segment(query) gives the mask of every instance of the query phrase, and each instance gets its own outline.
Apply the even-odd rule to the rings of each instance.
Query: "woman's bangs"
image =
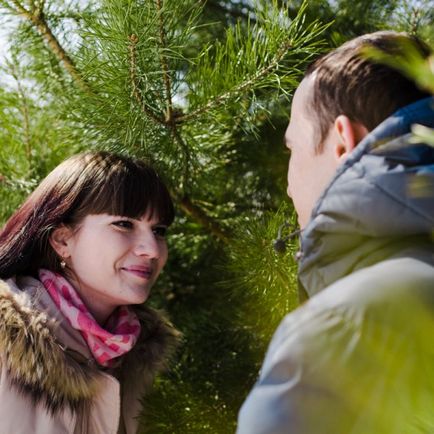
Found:
[[[115,174],[107,180],[107,192],[104,199],[104,212],[114,215],[118,215],[133,218],[140,218],[146,215],[150,218],[156,218],[162,223],[169,225],[173,222],[174,216],[173,204],[167,189],[153,169],[142,167],[136,167],[135,170],[124,171]]]
[[[102,152],[92,157],[91,163],[87,162],[87,167],[93,166],[89,169],[90,175],[84,177],[76,203],[80,204],[78,208],[72,207],[73,220],[78,222],[88,214],[108,214],[133,218],[141,218],[145,216],[158,219],[161,223],[169,225],[173,222],[174,216],[173,202],[166,187],[153,168],[140,161]]]

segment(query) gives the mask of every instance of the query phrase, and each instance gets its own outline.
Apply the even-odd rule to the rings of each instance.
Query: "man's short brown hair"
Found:
[[[373,47],[386,53],[395,54],[403,52],[403,44],[410,44],[426,59],[431,53],[430,48],[417,38],[406,34],[388,31],[382,31],[361,36],[347,42],[333,51],[318,59],[308,67],[305,77],[315,73],[314,86],[308,109],[315,114],[315,119],[318,123],[319,141],[316,151],[322,152],[324,141],[336,117],[342,114],[348,116],[351,120],[361,123],[370,131],[398,109],[422,98],[430,96],[430,93],[419,88],[415,83],[398,71],[389,66],[375,62],[367,58],[365,51],[367,47]]]

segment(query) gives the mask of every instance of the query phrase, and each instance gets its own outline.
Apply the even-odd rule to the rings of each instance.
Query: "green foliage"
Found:
[[[326,1],[322,0],[313,0],[309,2],[307,13],[307,19],[311,21],[317,19],[323,22],[333,22],[325,34],[328,40],[332,46],[338,46],[346,41],[359,35],[380,30],[388,30],[403,31],[418,35],[427,41],[433,41],[434,33],[432,0],[426,0],[360,0],[356,2],[349,0]],[[294,11],[293,15],[297,12],[300,2],[282,2],[291,4]]]
[[[9,73],[12,79],[9,89],[0,89],[0,131],[2,142],[0,149],[0,199],[2,203],[0,214],[0,221],[5,221],[31,191],[43,176],[63,159],[65,154],[65,149],[58,139],[65,124],[50,111],[51,107],[45,105],[44,101],[35,99],[31,92],[33,82],[27,73],[25,66],[21,65],[19,60],[15,56],[12,61],[6,63],[0,71],[4,73]]]
[[[413,0],[411,1],[399,3],[393,14],[394,16],[393,26],[395,30],[408,32],[417,35],[429,43],[434,44],[434,28],[433,23],[434,15],[434,11],[431,0]]]
[[[144,423],[149,432],[226,432],[234,430],[237,411],[254,381],[272,329],[262,332],[253,317],[258,314],[253,302],[261,297],[248,297],[249,287],[243,282],[246,299],[240,298],[236,291],[243,270],[229,270],[230,257],[242,253],[229,253],[222,240],[237,240],[236,234],[252,228],[239,239],[246,243],[260,225],[254,219],[280,203],[284,189],[285,160],[282,156],[281,133],[287,121],[286,105],[288,95],[296,85],[302,64],[319,51],[319,35],[325,26],[303,22],[303,11],[293,19],[273,3],[253,13],[251,23],[242,17],[231,26],[205,19],[208,12],[194,1],[166,2],[104,0],[83,5],[77,3],[45,2],[43,18],[59,46],[28,19],[19,18],[10,35],[9,63],[3,70],[13,78],[4,86],[0,124],[4,145],[1,149],[1,180],[2,220],[6,219],[39,180],[62,159],[80,150],[91,148],[113,149],[148,159],[163,171],[178,205],[178,218],[169,235],[170,258],[164,274],[155,288],[152,303],[169,311],[173,321],[184,334],[184,343],[170,373],[160,379],[154,394],[147,399]],[[285,300],[280,310],[273,313],[274,325],[290,304]],[[286,291],[275,284],[268,294],[277,298]],[[13,15],[15,10],[12,3],[2,2],[4,10]],[[274,235],[275,224],[268,230],[270,241]],[[221,238],[222,228],[233,237]],[[269,261],[275,256],[267,243]],[[239,314],[243,311],[250,320],[250,325]],[[24,7],[32,14],[31,3]]]
[[[288,205],[281,207],[277,214],[268,214],[259,220],[246,219],[238,224],[234,231],[235,235],[227,256],[209,244],[207,254],[198,259],[198,251],[190,245],[187,249],[194,261],[201,261],[196,273],[192,273],[189,262],[182,265],[190,280],[182,295],[165,294],[170,300],[170,310],[174,321],[184,332],[185,345],[181,349],[178,362],[171,372],[159,380],[157,390],[145,400],[145,424],[150,423],[159,434],[170,433],[208,433],[223,434],[234,431],[237,412],[254,381],[260,366],[260,362],[275,328],[285,314],[297,305],[297,295],[294,256],[296,248],[294,240],[285,254],[278,254],[273,249],[273,242],[280,227],[292,212]],[[171,257],[171,261],[186,261],[190,258]],[[184,238],[176,236],[175,243],[187,243]],[[165,409],[166,418],[161,419],[161,408]]]
[[[236,232],[236,236],[230,246],[229,262],[226,268],[231,274],[231,278],[224,282],[225,286],[232,289],[234,304],[244,306],[237,314],[240,326],[250,330],[255,336],[255,341],[261,340],[263,345],[268,342],[273,332],[284,315],[294,309],[298,304],[295,255],[297,251],[297,239],[291,239],[285,252],[279,253],[274,250],[273,245],[279,231],[283,229],[282,237],[288,236],[288,229],[282,226],[289,220],[291,229],[289,233],[295,231],[296,221],[293,209],[287,205],[282,205],[277,213],[267,214],[262,219],[252,219],[248,218],[240,224]]]
[[[294,20],[289,20],[288,9],[278,9],[274,0],[257,12],[255,24],[248,19],[246,24],[240,22],[227,30],[225,41],[207,45],[199,55],[195,67],[190,70],[186,78],[189,88],[188,96],[189,107],[193,112],[186,116],[192,117],[195,113],[200,114],[219,107],[221,105],[246,96],[250,99],[256,95],[252,91],[258,89],[268,89],[274,92],[279,91],[287,94],[288,89],[293,88],[300,74],[298,67],[315,53],[318,47],[317,38],[326,28],[315,21],[304,27],[304,15],[307,4],[303,4]],[[291,62],[281,62],[291,51]],[[234,106],[235,111],[244,107]],[[207,76],[207,81],[199,79]]]

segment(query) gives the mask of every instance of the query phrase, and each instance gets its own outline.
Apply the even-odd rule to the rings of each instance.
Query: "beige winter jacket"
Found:
[[[0,281],[0,434],[136,434],[138,427],[137,417],[141,409],[140,400],[150,388],[155,374],[165,368],[165,362],[178,337],[178,332],[155,310],[142,306],[136,309],[142,325],[142,331],[138,343],[122,360],[120,365],[110,371],[103,371],[96,366],[87,346],[80,333],[72,328],[55,306],[40,282],[30,277]]]

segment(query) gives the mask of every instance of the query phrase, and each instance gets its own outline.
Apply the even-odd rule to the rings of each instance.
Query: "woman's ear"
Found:
[[[353,121],[345,115],[339,115],[335,120],[334,125],[334,129],[338,139],[335,144],[335,157],[339,160],[345,160],[349,154],[368,133],[367,128],[361,123]]]
[[[49,236],[49,240],[50,244],[56,253],[62,258],[68,258],[70,255],[70,240],[73,234],[73,232],[71,228],[67,226],[62,224],[54,229]]]

